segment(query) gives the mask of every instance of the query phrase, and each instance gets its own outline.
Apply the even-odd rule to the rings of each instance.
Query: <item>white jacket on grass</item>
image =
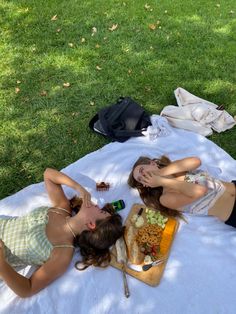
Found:
[[[200,134],[206,136],[213,134],[212,129],[217,132],[222,132],[233,127],[236,123],[233,117],[229,113],[224,110],[218,110],[219,106],[215,105],[215,104],[193,95],[184,89],[179,87],[174,92],[177,102],[179,107],[171,105],[164,107],[160,115],[166,118],[170,124],[174,127],[180,128],[192,131]]]

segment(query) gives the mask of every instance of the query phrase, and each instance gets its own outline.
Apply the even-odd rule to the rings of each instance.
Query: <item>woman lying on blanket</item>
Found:
[[[14,217],[0,218],[0,277],[15,293],[21,297],[29,297],[41,290],[66,271],[72,259],[74,251],[74,246],[79,246],[83,260],[84,265],[107,266],[110,260],[109,248],[121,236],[123,232],[121,216],[112,212],[112,206],[108,204],[101,209],[92,203],[90,194],[79,184],[66,175],[53,169],[46,169],[44,176],[45,185],[53,207],[40,207],[25,216],[19,217]],[[66,185],[79,192],[82,199],[78,213],[71,217],[74,202],[70,202],[66,197],[61,186]],[[40,266],[29,279],[19,274],[14,268],[23,267],[27,265],[35,265]]]
[[[212,177],[206,172],[197,169],[201,164],[200,158],[195,157],[191,157],[171,162],[167,157],[163,156],[159,159],[151,159],[147,157],[140,157],[134,165],[128,180],[128,184],[133,188],[137,188],[142,199],[146,206],[155,208],[170,215],[182,217],[182,213],[186,212],[198,215],[212,215],[217,217],[222,221],[229,225],[236,227],[236,203],[235,199],[236,195],[235,189],[236,181],[230,182],[223,182]]]

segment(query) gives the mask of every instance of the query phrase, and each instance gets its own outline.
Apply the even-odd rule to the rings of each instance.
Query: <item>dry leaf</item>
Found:
[[[51,21],[53,21],[57,20],[57,15],[54,15],[51,19]]]
[[[47,96],[47,92],[44,90],[40,92],[40,95],[43,96]]]
[[[20,92],[20,88],[16,87],[15,90],[15,92],[16,94]]]
[[[111,31],[113,31],[117,29],[118,25],[119,24],[114,24],[108,29]]]
[[[17,80],[16,83],[19,84],[22,82],[19,80]]]
[[[57,33],[61,32],[61,29],[59,27],[56,31]]]
[[[97,29],[98,28],[94,27],[92,29],[92,35],[90,36],[94,36],[97,31]]]
[[[101,70],[103,69],[101,67],[97,65],[96,68],[96,69],[100,71]]]
[[[149,24],[148,28],[149,26],[149,29],[154,30],[156,29],[156,25],[154,24]]]
[[[85,38],[81,38],[81,42],[84,43],[86,41]]]
[[[68,88],[66,87],[70,87],[70,83],[68,82],[64,83],[63,82],[63,87]]]
[[[69,48],[70,47],[73,47],[75,45],[72,43],[68,43]]]
[[[94,106],[96,104],[92,101],[91,100],[89,104],[92,106]]]

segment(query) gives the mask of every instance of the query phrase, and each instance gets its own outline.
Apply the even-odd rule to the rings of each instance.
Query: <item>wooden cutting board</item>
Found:
[[[152,267],[148,270],[139,272],[129,268],[126,265],[125,272],[130,275],[144,282],[149,285],[154,286],[158,285],[160,281],[164,271],[169,255],[172,243],[179,225],[179,222],[173,218],[169,218],[163,231],[162,237],[160,245],[160,252],[161,256],[166,256],[167,258],[164,262],[156,266]],[[142,204],[134,204],[131,209],[129,214],[125,222],[127,228],[131,223],[131,217],[135,214],[137,214],[141,207],[146,208],[146,206]],[[114,245],[112,252],[112,259],[110,265],[121,270],[122,270],[122,264],[118,263],[116,257],[116,250]],[[145,209],[142,214],[143,218],[144,218],[146,222],[146,219]]]

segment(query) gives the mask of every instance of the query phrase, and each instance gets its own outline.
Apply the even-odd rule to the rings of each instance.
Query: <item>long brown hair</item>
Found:
[[[124,227],[122,225],[122,220],[121,216],[114,211],[114,207],[110,204],[106,204],[101,210],[106,211],[112,215],[104,219],[100,219],[96,221],[96,228],[92,230],[86,230],[76,237],[74,244],[75,246],[80,248],[80,252],[82,256],[82,261],[75,262],[75,266],[78,270],[82,270],[86,268],[91,265],[97,266],[104,267],[108,266],[111,260],[111,256],[109,248],[115,243],[117,239],[123,236],[124,231]],[[78,198],[73,198],[70,202],[71,206],[74,211],[77,211],[81,208],[82,200]],[[78,267],[81,262],[85,267]]]
[[[141,198],[146,206],[151,208],[156,209],[167,215],[176,217],[183,218],[183,216],[179,211],[174,209],[170,209],[162,205],[159,200],[163,192],[163,187],[154,187],[156,188],[146,187],[141,184],[141,183],[134,179],[133,174],[135,168],[140,165],[149,165],[151,161],[155,161],[159,168],[162,168],[167,166],[172,162],[169,158],[165,156],[161,156],[161,158],[157,158],[153,159],[149,158],[150,157],[141,156],[135,163],[129,176],[128,181],[128,185],[133,188],[137,188]]]

